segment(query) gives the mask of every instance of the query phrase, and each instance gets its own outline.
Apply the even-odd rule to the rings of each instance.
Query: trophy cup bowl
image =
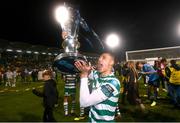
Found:
[[[74,65],[74,64],[77,60],[81,60],[86,61],[86,60],[85,56],[82,55],[78,53],[62,53],[60,54],[56,57],[54,61],[54,65],[58,68],[59,71],[63,73],[67,73],[74,74],[79,72],[78,70]]]

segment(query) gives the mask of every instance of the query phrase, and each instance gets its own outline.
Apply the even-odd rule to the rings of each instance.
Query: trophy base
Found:
[[[78,69],[74,66],[74,63],[78,60],[80,60],[87,61],[85,56],[82,55],[78,53],[63,53],[59,54],[55,59],[54,62],[54,66],[62,73],[68,74],[72,74],[79,73]]]

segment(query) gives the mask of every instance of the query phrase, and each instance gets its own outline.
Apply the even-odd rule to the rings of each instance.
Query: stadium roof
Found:
[[[7,40],[1,39],[0,40],[0,49],[1,49],[0,51],[6,51],[8,49],[17,50],[32,51],[44,52],[59,53],[63,51],[64,50],[54,47],[49,47],[41,45],[32,45],[28,43],[22,42],[12,42]]]

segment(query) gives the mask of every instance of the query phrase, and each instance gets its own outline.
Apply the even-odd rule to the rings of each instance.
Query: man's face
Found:
[[[107,53],[103,53],[99,58],[98,62],[97,69],[100,73],[104,73],[105,72],[113,70],[112,69],[113,64],[113,60],[111,56]]]

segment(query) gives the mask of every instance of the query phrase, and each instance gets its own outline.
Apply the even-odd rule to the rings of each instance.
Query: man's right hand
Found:
[[[80,77],[83,78],[89,77],[88,76],[92,68],[91,65],[87,64],[86,62],[82,60],[79,60],[75,62],[75,65],[77,69],[81,72]]]

